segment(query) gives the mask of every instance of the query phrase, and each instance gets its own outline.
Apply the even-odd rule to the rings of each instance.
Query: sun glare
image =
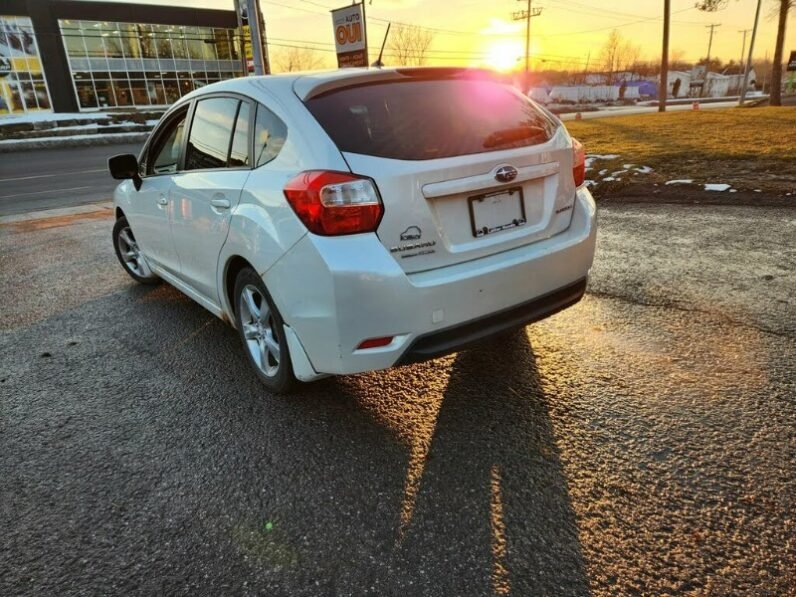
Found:
[[[490,67],[502,71],[509,71],[514,69],[518,64],[523,52],[523,47],[521,43],[515,40],[499,40],[491,43],[486,50],[485,62]]]

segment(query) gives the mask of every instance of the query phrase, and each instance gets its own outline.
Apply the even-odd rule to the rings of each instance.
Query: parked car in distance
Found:
[[[583,295],[595,248],[595,203],[584,183],[586,153],[561,122],[493,74],[479,69],[385,68],[243,78],[213,84],[186,95],[166,112],[137,157],[130,154],[112,157],[108,164],[114,178],[123,179],[114,193],[116,222],[112,240],[121,265],[136,281],[149,284],[163,279],[236,328],[254,371],[270,391],[286,392],[299,380],[382,369],[448,354],[490,335],[526,325],[576,303]]]

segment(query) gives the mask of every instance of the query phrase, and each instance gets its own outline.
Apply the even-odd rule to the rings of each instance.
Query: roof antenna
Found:
[[[381,47],[381,49],[377,60],[371,66],[373,67],[382,68],[384,65],[382,61],[382,58],[391,25],[391,22],[389,22]]]

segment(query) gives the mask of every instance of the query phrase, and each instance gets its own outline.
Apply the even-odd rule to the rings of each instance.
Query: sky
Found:
[[[370,60],[374,60],[389,21],[423,26],[433,35],[428,64],[439,65],[496,66],[507,69],[521,62],[520,56],[524,53],[525,22],[512,20],[512,12],[526,8],[528,0],[371,0],[367,7]],[[556,68],[583,69],[588,59],[591,70],[608,35],[614,27],[626,40],[640,48],[642,59],[659,61],[660,57],[663,0],[534,0],[533,6],[542,8],[541,16],[531,19],[531,50],[534,68]],[[716,23],[711,54],[725,60],[740,60],[743,34],[739,31],[752,28],[757,0],[729,0],[726,8],[716,13],[703,13],[694,8],[695,0],[672,0],[672,25],[670,45],[673,56],[682,55],[687,61],[706,56],[709,36],[708,24]],[[272,62],[292,46],[312,47],[325,66],[334,67],[333,34],[329,9],[350,4],[344,0],[260,0],[266,23]],[[763,0],[758,34],[755,46],[755,58],[772,57],[776,38],[775,0]],[[144,3],[228,9],[233,8],[233,0],[135,0]],[[790,11],[785,47],[786,55],[796,48],[796,11]],[[752,34],[747,34],[747,48]],[[383,62],[390,64],[389,55]]]

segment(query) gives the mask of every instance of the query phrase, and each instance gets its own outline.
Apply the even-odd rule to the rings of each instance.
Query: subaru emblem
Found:
[[[514,166],[505,165],[507,166],[502,166],[497,170],[495,174],[495,178],[498,182],[505,183],[510,182],[516,178],[518,174],[518,170]]]

